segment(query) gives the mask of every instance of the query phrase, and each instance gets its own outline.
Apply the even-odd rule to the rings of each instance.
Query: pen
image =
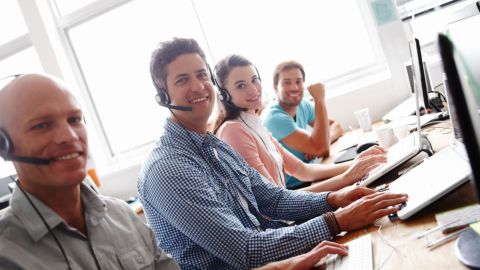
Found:
[[[427,248],[433,249],[453,239],[454,239],[464,231],[468,229],[468,227],[462,229],[450,234],[446,236],[436,240],[432,242],[427,245]]]
[[[478,222],[480,220],[477,220],[473,221],[462,224],[455,226],[450,227],[445,229],[442,231],[444,234],[448,234],[456,231],[467,227],[471,224]]]
[[[444,228],[460,220],[458,219],[451,221],[443,225],[439,225],[435,227],[423,232],[418,235],[417,234],[417,239],[419,239],[427,235],[436,231]]]

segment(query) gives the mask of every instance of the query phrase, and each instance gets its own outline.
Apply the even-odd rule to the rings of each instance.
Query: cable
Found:
[[[447,102],[445,95],[439,91],[434,90],[431,92],[438,94],[442,99],[443,97],[443,101],[446,102]]]
[[[413,237],[410,235],[405,235],[404,239],[406,239],[405,241],[398,243],[393,243],[388,240],[383,234],[382,232],[383,224],[378,225],[376,224],[380,219],[373,224],[373,225],[377,227],[378,227],[377,231],[380,238],[387,246],[391,248],[391,250],[387,257],[381,262],[379,267],[375,269],[379,270],[383,268],[386,263],[394,253],[398,253],[401,257],[406,258],[407,258],[407,255],[400,251],[399,247],[404,245],[415,239],[416,239],[414,235]],[[393,224],[395,223],[391,223],[389,224]]]
[[[14,179],[14,180],[16,184],[27,199],[29,203],[40,218],[50,234],[51,234],[56,243],[60,250],[63,256],[68,268],[66,268],[70,270],[72,269],[70,263],[63,247],[57,238],[53,231],[48,224],[45,219],[26,192],[24,190],[21,185],[19,181]]]
[[[436,84],[438,85],[434,86],[433,90],[434,90],[443,85],[445,84],[443,83],[439,83],[441,84]]]

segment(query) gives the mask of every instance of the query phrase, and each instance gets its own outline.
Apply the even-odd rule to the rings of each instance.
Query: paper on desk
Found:
[[[442,230],[444,231],[448,230],[448,229],[462,225],[471,223],[480,220],[480,204],[474,204],[468,206],[436,214],[435,217],[439,226],[442,226],[451,223],[446,227]],[[456,222],[452,222],[456,220]]]
[[[336,144],[336,147],[337,151],[341,151],[349,148],[353,146],[357,145],[359,138],[358,134],[352,134],[348,133],[340,137],[335,144]]]
[[[477,223],[470,224],[470,226],[476,233],[480,235],[480,222],[475,222]]]

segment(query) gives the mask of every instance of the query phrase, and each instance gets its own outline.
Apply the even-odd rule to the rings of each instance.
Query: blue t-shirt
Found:
[[[304,153],[295,150],[287,146],[282,140],[294,132],[298,129],[307,129],[308,124],[314,121],[315,116],[313,104],[306,100],[302,100],[297,108],[295,120],[291,115],[284,111],[278,102],[275,102],[270,108],[266,115],[265,115],[263,124],[284,147],[294,155],[306,163],[310,162],[304,159]],[[287,175],[286,180],[287,188],[294,188],[304,184],[304,182],[300,181],[293,176]]]

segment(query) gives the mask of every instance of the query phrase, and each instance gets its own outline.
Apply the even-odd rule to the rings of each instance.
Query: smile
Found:
[[[246,101],[253,102],[258,101],[259,100],[261,96],[259,95],[251,99],[249,99]]]
[[[194,104],[202,102],[207,100],[209,98],[207,97],[201,97],[199,98],[195,98],[189,101],[190,104]]]
[[[71,160],[79,157],[80,155],[80,153],[76,152],[74,153],[72,153],[64,155],[59,157],[53,158],[54,161],[60,161]]]

